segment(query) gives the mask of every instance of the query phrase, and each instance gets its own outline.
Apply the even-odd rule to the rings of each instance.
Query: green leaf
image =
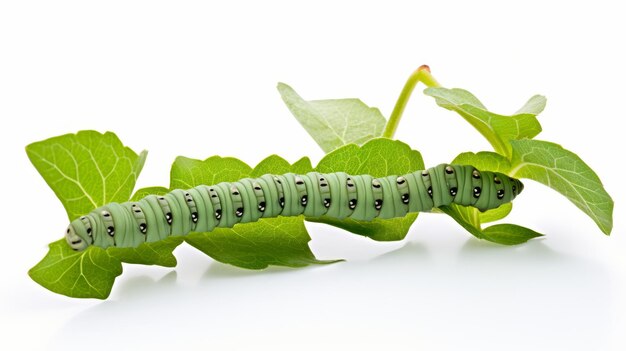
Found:
[[[320,264],[335,261],[320,261],[315,258],[308,245],[311,239],[303,224],[302,217],[279,217],[261,220],[254,223],[237,224],[232,228],[217,228],[207,233],[194,233],[185,237],[185,241],[218,261],[249,269],[261,269],[271,265],[297,267],[315,263]],[[208,185],[236,181],[242,178],[259,176],[266,173],[278,174],[290,172],[305,173],[311,171],[310,162],[305,158],[292,165],[278,156],[272,155],[261,162],[253,169],[241,161],[233,158],[212,157],[203,161],[180,157],[173,164],[171,172],[171,188],[189,188],[204,184]]]
[[[93,131],[81,131],[76,134],[68,134],[33,143],[26,147],[26,151],[30,160],[61,201],[67,212],[69,219],[72,220],[98,207],[111,202],[123,202],[129,199],[137,178],[146,158],[146,151],[140,156],[130,149],[124,146],[115,134],[108,132],[103,134]]]
[[[294,163],[290,169],[290,173],[291,172],[299,174],[304,174],[310,172],[313,168],[313,167],[309,158],[308,157],[304,157]],[[256,174],[256,169],[255,167],[254,173]]]
[[[480,221],[473,211],[464,211],[465,207],[460,206],[453,204],[449,206],[442,206],[438,209],[445,213],[451,217],[459,224],[469,232],[476,237],[480,239],[485,239],[485,236],[482,231]]]
[[[45,288],[57,293],[72,297],[106,299],[109,295],[115,278],[122,273],[122,267],[119,260],[110,256],[107,251],[96,247],[91,247],[81,252],[74,252],[67,244],[64,238],[49,245],[50,249],[47,256],[29,271],[30,277]]]
[[[614,202],[603,186],[599,178],[593,170],[581,159],[577,155],[557,144],[545,141],[535,140],[520,140],[511,142],[513,151],[511,176],[527,178],[540,182],[554,189],[566,197],[593,220],[606,235],[610,234],[613,224],[612,217]]]
[[[441,211],[449,215],[469,232],[477,238],[504,245],[515,245],[524,243],[529,240],[544,235],[527,228],[513,224],[498,224],[482,229],[476,217],[468,217],[472,212],[458,211],[461,206],[454,205],[452,206],[444,206],[440,207]]]
[[[485,171],[493,171],[507,174],[511,169],[511,163],[507,158],[497,153],[483,151],[477,153],[469,152],[461,153],[451,162],[452,164],[467,165],[471,165],[480,170]]]
[[[512,208],[512,201],[501,205],[497,208],[485,211],[486,212],[481,212],[473,208],[478,214],[479,219],[481,223],[487,223],[496,221],[504,218],[511,212]]]
[[[438,105],[447,109],[458,113],[480,132],[491,144],[497,153],[511,157],[511,147],[508,141],[534,137],[541,132],[541,126],[536,118],[537,114],[543,110],[546,101],[543,96],[535,95],[515,114],[511,116],[500,115],[490,112],[477,98],[467,91],[462,89],[450,89],[438,87],[424,89],[424,94],[434,97]]]
[[[215,259],[221,262],[249,269],[262,269],[272,265],[292,267],[301,267],[311,264],[319,264],[330,263],[338,261],[318,261],[308,247],[309,238],[301,217],[281,217],[283,218],[262,219],[255,223],[237,224],[231,229],[217,228],[208,233],[196,233],[190,235],[185,239],[189,244]]]
[[[305,101],[289,86],[280,82],[277,87],[283,100],[294,116],[325,152],[330,152],[341,146],[352,143],[362,144],[373,138],[381,136],[386,122],[384,117],[379,110],[368,106],[358,99],[342,99]]]
[[[259,177],[266,174],[280,174],[289,173],[304,174],[312,171],[313,168],[308,157],[304,157],[302,158],[292,165],[289,162],[277,155],[271,155],[263,160],[252,170],[251,175],[253,177]]]
[[[103,134],[93,131],[81,131],[76,134],[67,134],[31,144],[26,147],[27,154],[33,164],[61,201],[71,220],[107,203],[128,201],[147,156],[145,151],[139,155],[123,145],[116,135],[110,132]],[[71,297],[86,297],[105,298],[111,290],[115,277],[121,273],[121,262],[161,265],[171,267],[177,263],[171,251],[182,241],[176,240],[145,244],[137,248],[112,248],[107,250],[91,247],[85,251],[77,253],[70,249],[63,239],[50,244],[50,251],[30,272],[31,277],[38,283],[51,290]]]
[[[485,238],[492,242],[504,245],[515,245],[524,243],[531,239],[543,236],[543,235],[528,228],[513,224],[498,224],[485,228],[483,231]]]
[[[344,146],[328,154],[321,160],[316,168],[317,172],[326,173],[340,171],[355,175],[362,174],[369,174],[375,177],[381,177],[391,175],[401,175],[425,168],[421,154],[417,151],[413,150],[405,143],[384,138],[368,140],[362,147],[352,144]],[[402,240],[406,235],[410,227],[417,217],[417,212],[404,217],[384,220],[375,220],[370,222],[362,221],[356,221],[351,219],[341,220],[326,217],[314,218],[306,218],[310,221],[326,223],[380,241]]]
[[[202,161],[179,156],[175,160],[171,168],[170,177],[170,189],[188,189],[200,185],[211,185],[228,181],[236,181],[242,178],[249,176],[253,169],[243,162],[235,158],[214,156]]]
[[[149,265],[157,265],[167,267],[176,267],[177,261],[173,254],[173,250],[183,242],[183,237],[169,237],[165,239],[155,242],[144,243],[135,248],[121,248],[111,247],[106,249],[107,253],[112,257],[114,257],[125,263]]]

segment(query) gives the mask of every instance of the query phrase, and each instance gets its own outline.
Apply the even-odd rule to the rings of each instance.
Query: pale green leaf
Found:
[[[373,138],[381,136],[385,125],[386,120],[379,110],[368,106],[358,99],[313,100],[309,101],[303,99],[287,84],[279,83],[277,87],[283,100],[294,116],[322,149],[327,153],[341,146],[352,143],[362,144]]]
[[[593,220],[606,235],[610,234],[613,226],[612,217],[614,202],[603,186],[599,178],[593,170],[581,159],[577,155],[557,144],[545,141],[535,140],[512,141],[513,152],[511,176],[527,178],[540,182],[554,189],[566,197]]]
[[[545,97],[541,95],[535,95],[528,100],[525,105],[522,106],[519,110],[515,112],[516,115],[521,114],[530,114],[537,115],[541,113],[545,108],[547,101]]]

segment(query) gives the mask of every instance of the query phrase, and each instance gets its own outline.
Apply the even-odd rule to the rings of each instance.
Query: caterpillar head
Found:
[[[89,221],[85,215],[71,222],[67,229],[65,234],[65,238],[67,242],[73,250],[77,251],[81,251],[87,248],[92,241],[92,233],[91,225]]]
[[[502,173],[497,172],[493,172],[493,180],[495,184],[496,192],[495,196],[499,201],[510,202],[519,195],[522,191],[524,187],[523,183],[518,179],[510,177]]]
[[[474,168],[471,172],[471,183],[466,183],[465,191],[468,192],[466,196],[471,195],[475,200],[471,205],[482,212],[496,208],[505,203],[511,202],[515,198],[523,191],[524,186],[520,180],[510,177],[503,173],[488,171],[479,171]]]
[[[522,191],[524,187],[523,183],[518,179],[513,178],[513,184],[515,187],[514,195],[516,196],[520,194]]]

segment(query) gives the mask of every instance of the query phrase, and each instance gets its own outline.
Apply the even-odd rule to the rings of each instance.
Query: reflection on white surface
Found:
[[[271,268],[261,272],[244,270],[217,263],[200,263],[198,269],[182,268],[181,274],[172,271],[157,279],[140,276],[120,280],[111,299],[79,313],[60,329],[50,342],[55,345],[78,346],[87,344],[96,349],[107,349],[107,342],[93,344],[107,335],[123,341],[122,345],[137,347],[149,345],[167,346],[280,348],[315,349],[334,345],[362,349],[395,347],[400,349],[491,350],[525,350],[532,349],[577,350],[606,349],[610,338],[611,281],[606,268],[596,263],[556,252],[539,240],[520,247],[499,247],[470,239],[457,251],[430,252],[427,244],[414,242],[366,261],[349,262],[299,269]]]

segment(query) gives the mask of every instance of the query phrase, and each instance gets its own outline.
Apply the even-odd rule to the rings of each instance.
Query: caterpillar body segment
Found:
[[[289,173],[281,175],[267,174],[255,179],[245,178],[235,182],[224,182],[213,185],[202,185],[186,190],[176,189],[162,196],[150,195],[136,202],[112,203],[102,206],[71,222],[66,231],[66,241],[74,250],[81,251],[92,245],[103,248],[112,247],[136,247],[145,242],[155,242],[171,236],[179,236],[194,232],[208,232],[217,227],[229,228],[239,223],[254,222],[261,218],[304,215],[308,217],[328,216],[340,219],[350,218],[361,221],[399,217],[411,212],[427,212],[437,207],[455,204],[475,207],[482,211],[495,208],[514,199],[523,189],[523,184],[518,180],[497,172],[481,172],[471,166],[442,164],[435,167],[406,174],[376,178],[369,175],[350,175],[343,172],[325,173],[310,172],[303,175]]]

